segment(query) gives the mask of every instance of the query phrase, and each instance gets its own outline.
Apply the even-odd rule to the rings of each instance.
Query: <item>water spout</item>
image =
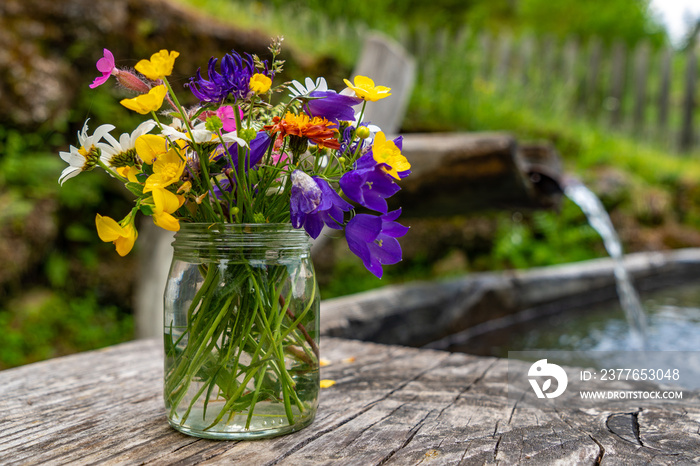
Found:
[[[608,214],[600,200],[595,194],[579,181],[569,178],[563,183],[564,193],[571,200],[578,205],[586,216],[590,225],[597,231],[603,240],[605,248],[614,262],[614,272],[619,300],[631,328],[632,338],[632,343],[642,349],[646,347],[646,340],[647,328],[646,315],[640,301],[639,296],[625,267],[623,261],[624,255],[621,243]]]

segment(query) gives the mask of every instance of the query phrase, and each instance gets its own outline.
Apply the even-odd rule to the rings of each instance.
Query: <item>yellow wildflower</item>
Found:
[[[174,51],[161,50],[151,56],[150,60],[141,60],[136,64],[135,69],[149,79],[154,81],[170,75],[173,69],[175,59],[179,56],[179,52]]]
[[[118,173],[125,178],[127,178],[129,182],[138,182],[136,175],[141,172],[137,167],[133,166],[125,166],[116,168],[117,173]]]
[[[129,109],[137,112],[141,114],[146,114],[157,110],[161,107],[167,91],[164,85],[160,85],[152,88],[147,94],[143,94],[131,99],[124,99],[120,101],[122,105]]]
[[[159,188],[155,188],[152,192],[154,207],[153,220],[156,225],[168,231],[179,231],[180,227],[179,220],[172,215],[184,202],[184,197],[175,194],[165,189]]]
[[[387,140],[384,132],[379,132],[375,137],[372,149],[374,159],[377,163],[381,163],[387,165],[382,169],[395,179],[400,179],[398,172],[409,170],[411,166],[406,157],[402,155],[399,149],[392,140]]]
[[[258,94],[264,94],[270,89],[272,81],[270,77],[260,73],[256,73],[251,77],[249,85],[251,90]]]
[[[354,91],[357,97],[366,100],[375,102],[391,95],[391,88],[383,86],[375,86],[374,81],[368,77],[362,76],[356,76],[353,83],[346,79],[343,80],[347,86]]]
[[[146,180],[144,188],[144,193],[149,192],[159,188],[164,188],[180,180],[185,167],[185,163],[176,150],[171,149],[166,153],[158,157],[153,163],[153,174],[149,176]]]
[[[168,143],[166,139],[160,135],[146,134],[137,138],[134,145],[137,153],[143,162],[150,165],[161,155],[167,153],[168,149]]]
[[[131,214],[119,223],[109,217],[104,217],[97,213],[96,218],[96,226],[98,235],[102,241],[115,243],[117,253],[122,257],[128,254],[132,249],[138,235],[137,231],[134,225],[134,218]]]

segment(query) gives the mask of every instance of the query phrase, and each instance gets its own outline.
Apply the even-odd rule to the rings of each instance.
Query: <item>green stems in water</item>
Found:
[[[262,401],[282,405],[280,410],[289,425],[294,425],[297,417],[304,416],[310,406],[299,393],[299,375],[306,373],[312,373],[318,369],[318,349],[305,324],[315,324],[316,315],[310,312],[318,303],[315,281],[309,295],[300,306],[294,296],[294,285],[288,285],[288,267],[281,265],[258,267],[246,263],[232,264],[200,264],[201,285],[187,311],[187,325],[168,324],[170,335],[166,335],[166,356],[171,364],[166,365],[165,396],[171,419],[178,419],[181,426],[190,421],[194,408],[201,407],[205,431],[225,422],[229,422],[240,414],[245,416],[245,430],[250,428],[254,417],[268,415],[256,412],[256,406]]]

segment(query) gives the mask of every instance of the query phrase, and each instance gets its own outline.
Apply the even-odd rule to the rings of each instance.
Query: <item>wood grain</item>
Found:
[[[546,464],[640,464],[686,464],[700,460],[700,400],[697,393],[685,391],[682,403],[636,403],[633,408],[618,402],[589,405],[563,394],[554,406],[542,407],[524,397],[508,397],[508,366],[525,368],[529,363],[325,337],[322,342],[322,356],[332,362],[322,369],[322,377],[338,382],[322,392],[318,415],[313,425],[294,434],[266,440],[243,442],[195,439],[176,432],[167,425],[162,397],[162,351],[158,340],[143,340],[0,372],[0,464],[258,464],[272,465],[347,464]],[[522,380],[518,390],[528,384]]]

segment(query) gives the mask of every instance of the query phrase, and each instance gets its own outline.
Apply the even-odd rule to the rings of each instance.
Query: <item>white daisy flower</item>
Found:
[[[326,80],[322,77],[317,78],[315,82],[310,78],[307,77],[305,80],[305,84],[301,84],[300,82],[295,80],[291,82],[293,87],[289,88],[290,92],[289,96],[293,98],[310,95],[309,94],[314,91],[328,91],[328,86]]]
[[[188,132],[179,131],[175,128],[168,126],[164,127],[162,131],[163,136],[165,136],[173,140],[184,140],[191,143],[201,144],[207,142],[212,142],[215,138],[215,134],[205,128],[205,122],[192,127],[192,139]],[[234,131],[226,133],[222,133],[222,138],[225,143],[235,143],[241,146],[246,146],[246,142],[237,136],[237,131]]]
[[[88,122],[87,119],[82,129],[78,134],[78,140],[81,148],[77,148],[71,145],[68,152],[60,152],[60,157],[70,165],[64,169],[59,178],[59,182],[61,185],[67,180],[76,176],[83,171],[88,171],[93,169],[98,163],[102,151],[109,147],[107,144],[99,142],[102,138],[115,128],[113,125],[109,124],[102,125],[96,129],[92,136],[88,136]]]
[[[147,120],[139,125],[131,134],[125,133],[121,135],[118,141],[110,134],[106,134],[104,137],[108,144],[103,149],[100,158],[104,163],[115,168],[133,165],[135,158],[135,142],[138,137],[151,131],[156,126],[156,122],[152,120]]]

